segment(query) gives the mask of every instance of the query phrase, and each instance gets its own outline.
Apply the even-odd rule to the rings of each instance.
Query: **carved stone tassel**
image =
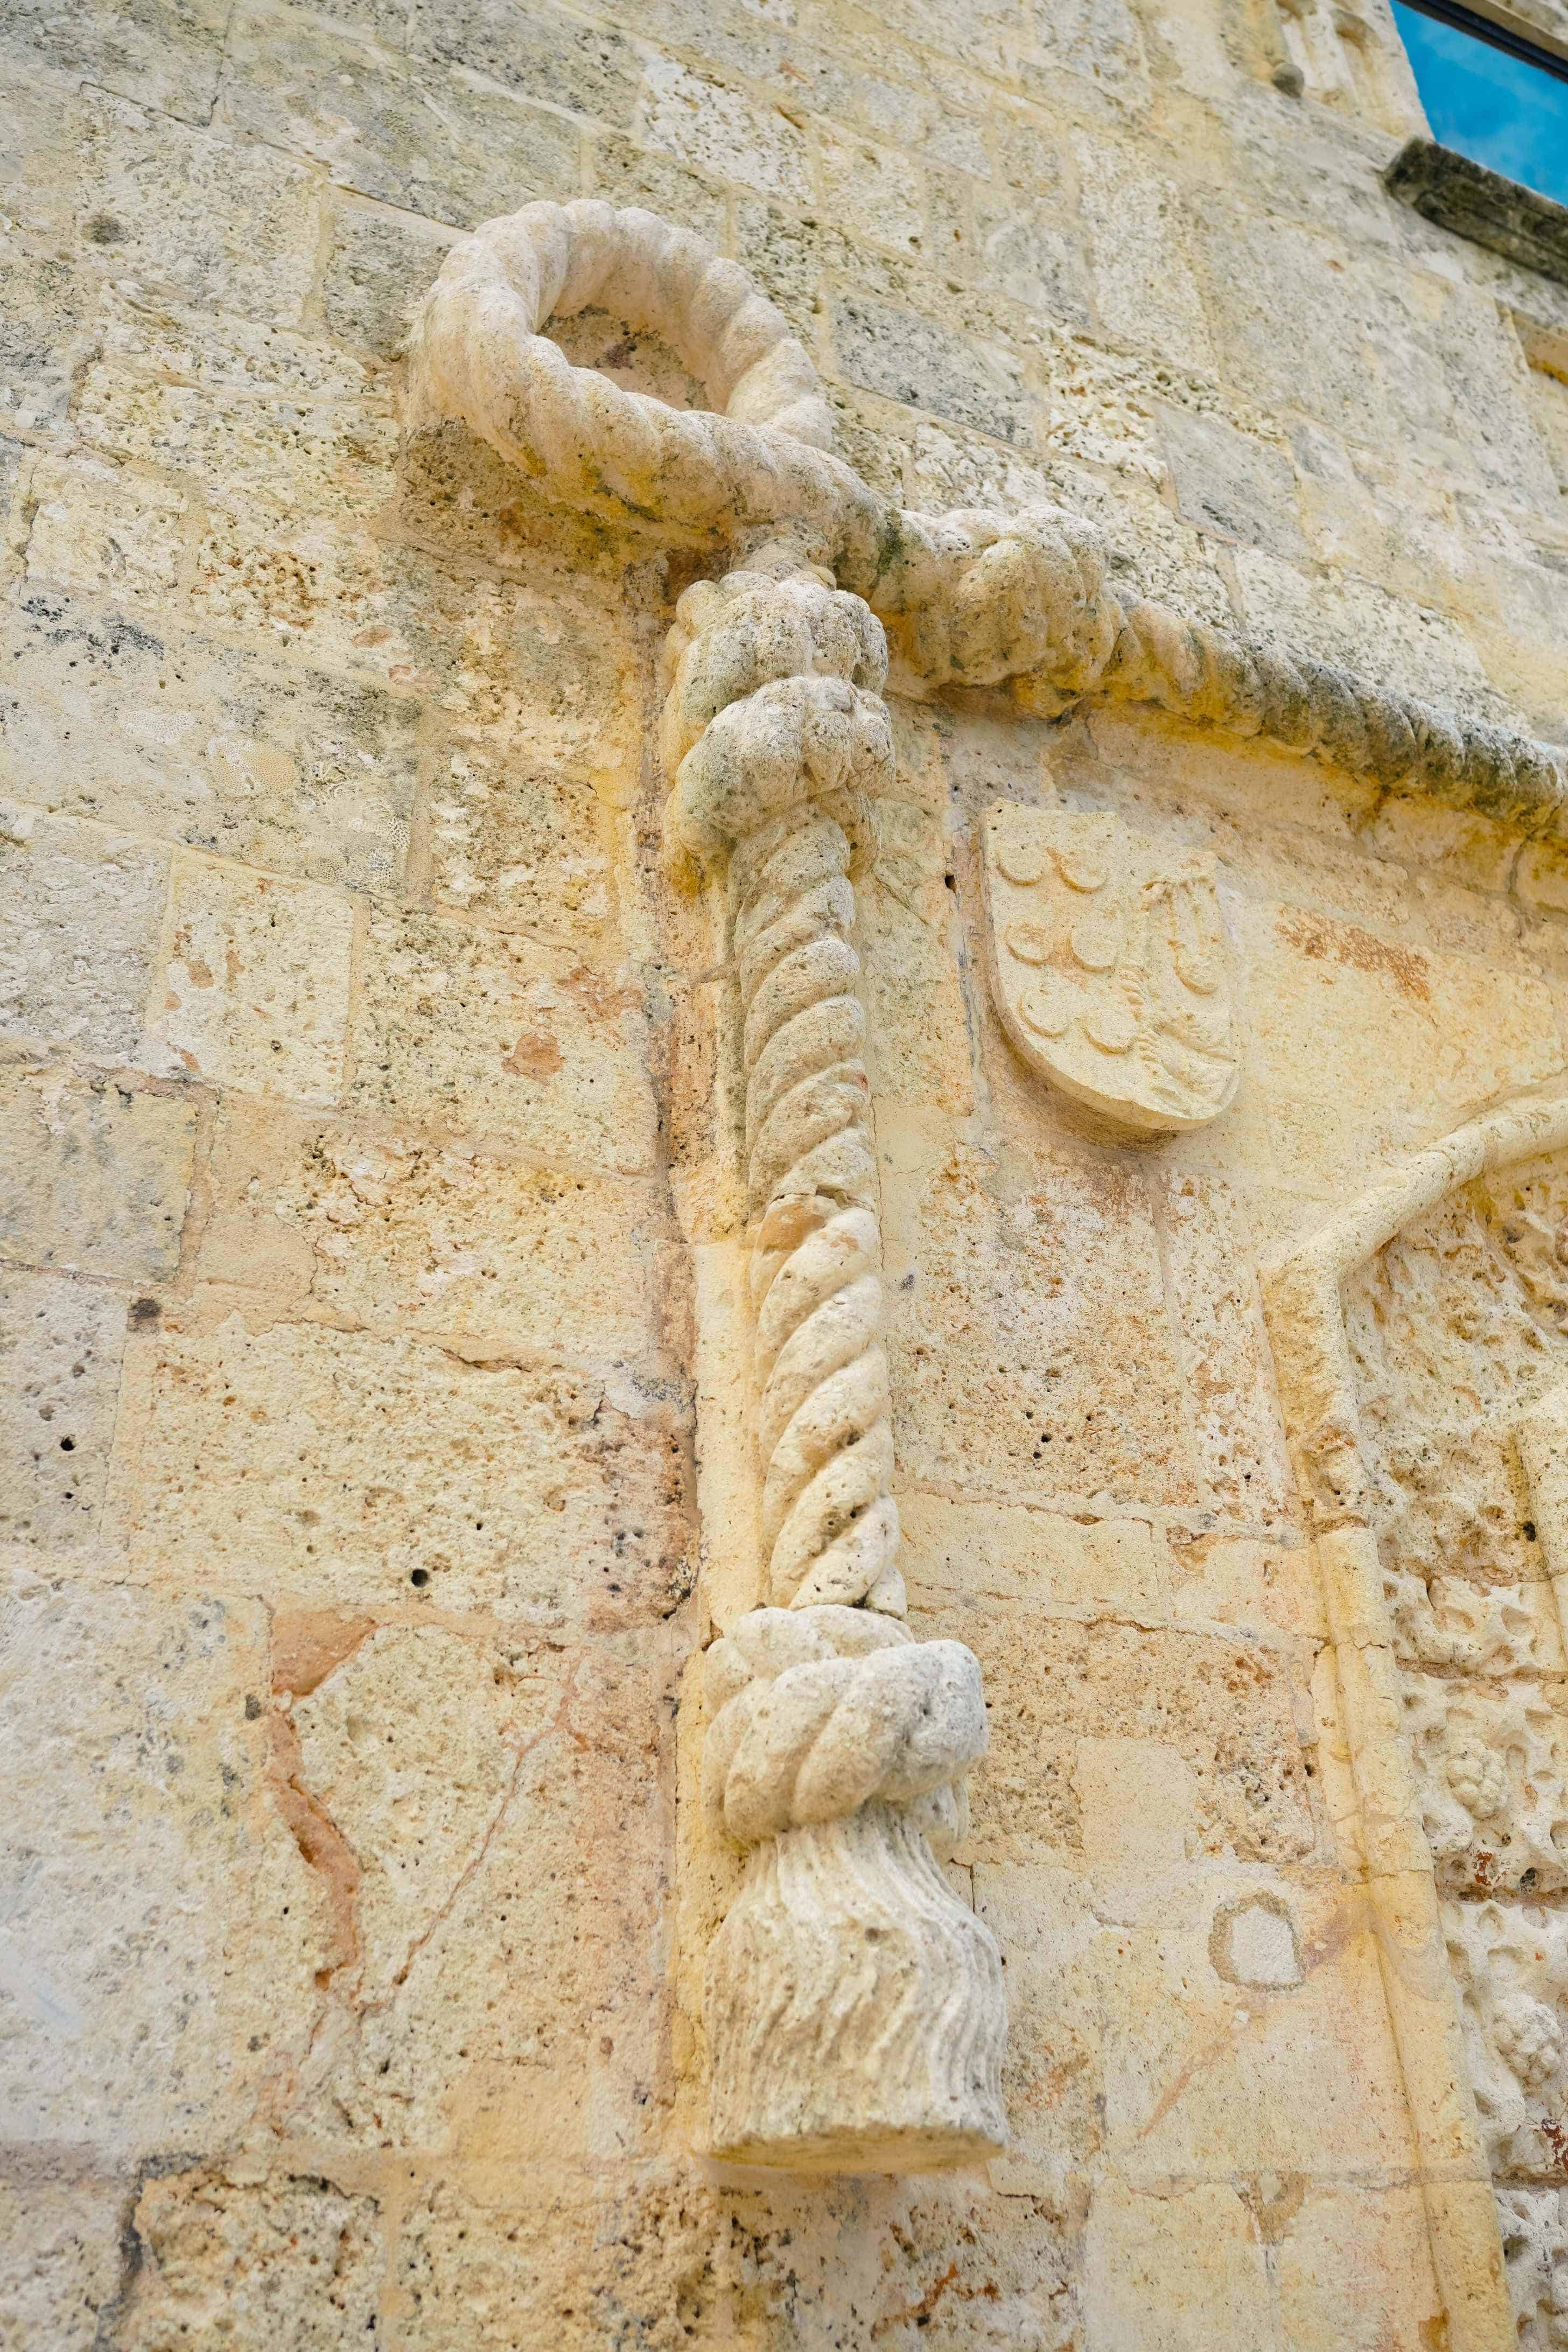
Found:
[[[707,1959],[703,2011],[712,2054],[711,2141],[715,2155],[795,2169],[916,2171],[983,2158],[1005,2140],[998,2079],[1006,2014],[994,1939],[947,1886],[931,1849],[963,1833],[963,1773],[985,1750],[986,1728],[977,1662],[956,1642],[916,1643],[905,1626],[883,1323],[879,1200],[854,947],[853,852],[893,773],[882,630],[868,607],[784,547],[682,596],[666,658],[672,676],[663,724],[672,846],[708,864],[729,858],[731,939],[741,992],[765,1593],[773,1605],[752,1611],[708,1652],[705,1799],[724,1832],[750,1851],[744,1882]]]

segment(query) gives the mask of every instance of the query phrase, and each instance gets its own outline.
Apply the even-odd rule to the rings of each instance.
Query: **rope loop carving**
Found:
[[[839,583],[899,629],[901,652],[931,685],[1011,686],[1023,706],[1052,717],[1089,692],[1155,704],[1179,716],[1323,756],[1392,790],[1418,791],[1541,834],[1563,827],[1568,777],[1552,750],[1514,731],[1441,710],[1327,663],[1214,629],[1147,600],[1121,601],[1108,585],[1105,543],[1088,522],[1047,505],[1010,515],[967,509],[935,517],[902,509],[875,491],[832,450],[832,415],[815,366],[784,318],[733,262],[650,213],[586,202],[530,205],[457,242],[410,324],[409,421],[415,430],[458,419],[563,504],[710,544],[790,527]],[[711,409],[679,410],[571,364],[542,328],[595,302],[660,334],[709,393]]]

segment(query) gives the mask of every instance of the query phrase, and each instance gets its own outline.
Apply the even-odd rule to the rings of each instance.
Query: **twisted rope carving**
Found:
[[[950,1844],[962,1835],[967,1820],[959,1777],[986,1751],[987,1729],[979,1669],[969,1649],[950,1640],[918,1643],[899,1622],[868,1611],[826,1606],[802,1612],[766,1609],[753,1612],[707,1652],[705,1665],[710,1723],[704,1751],[705,1796],[733,1839],[749,1845],[802,1825],[846,1818],[873,1800],[905,1806],[927,1834]]]
[[[706,858],[731,848],[731,934],[741,993],[760,1451],[764,1465],[762,1528],[772,1601],[796,1609],[837,1602],[902,1614],[888,1368],[883,1346],[879,1193],[855,952],[851,848],[893,775],[881,632],[863,604],[807,574],[780,579],[746,572],[687,593],[679,609],[665,726],[666,759],[679,759],[669,824],[672,848]]]
[[[907,657],[933,685],[1013,683],[1025,706],[1055,716],[1088,692],[1155,703],[1177,715],[1326,757],[1391,789],[1427,793],[1541,833],[1560,826],[1568,781],[1552,751],[1514,731],[1457,717],[1324,663],[1195,624],[1152,602],[1122,603],[1107,586],[1104,546],[1089,525],[1047,506],[1011,516],[967,510],[934,518],[901,509],[875,492],[831,450],[831,417],[814,366],[780,313],[703,241],[646,213],[588,203],[530,205],[458,241],[411,324],[409,418],[414,427],[458,418],[564,503],[714,542],[758,529],[790,526],[846,586],[899,628]],[[662,333],[723,413],[677,410],[572,365],[539,329],[595,300]]]

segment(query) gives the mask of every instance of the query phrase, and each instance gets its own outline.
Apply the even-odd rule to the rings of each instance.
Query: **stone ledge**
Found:
[[[1417,138],[1405,143],[1383,175],[1390,193],[1436,224],[1559,282],[1568,283],[1568,208],[1489,170],[1436,142]]]

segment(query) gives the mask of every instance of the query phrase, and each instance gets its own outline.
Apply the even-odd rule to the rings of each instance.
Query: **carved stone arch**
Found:
[[[1568,2337],[1568,1095],[1558,1091],[1501,1105],[1409,1160],[1269,1269],[1265,1303],[1297,1475],[1311,1523],[1335,1665],[1359,1844],[1413,2127],[1450,2352],[1557,2347]]]

